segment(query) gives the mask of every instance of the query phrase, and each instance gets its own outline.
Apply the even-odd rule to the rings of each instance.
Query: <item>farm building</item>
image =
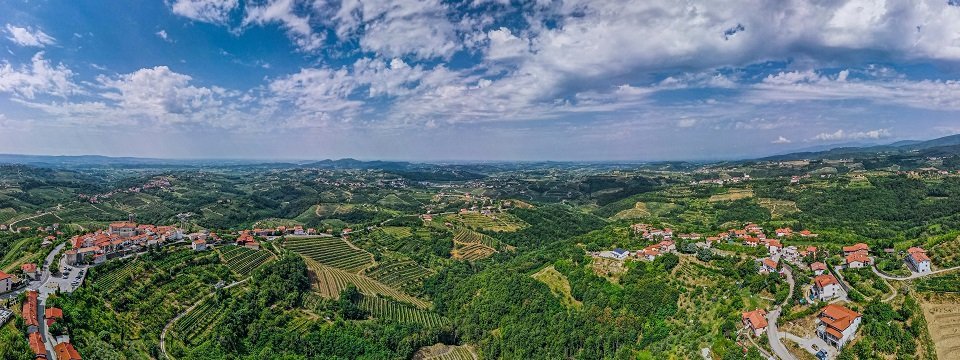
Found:
[[[766,314],[766,311],[762,309],[758,309],[756,310],[742,313],[742,321],[744,325],[748,328],[753,331],[754,336],[758,337],[765,331],[768,324],[765,318]]]
[[[860,314],[844,306],[836,304],[829,304],[820,313],[818,317],[817,335],[833,347],[841,348],[853,338],[859,326],[861,319]]]
[[[915,271],[922,273],[927,273],[931,271],[931,262],[924,249],[917,247],[912,247],[908,249],[908,255],[906,258],[906,260]]]

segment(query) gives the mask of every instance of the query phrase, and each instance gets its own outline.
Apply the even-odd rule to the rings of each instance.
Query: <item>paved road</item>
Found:
[[[160,335],[160,350],[164,358],[174,360],[174,358],[167,353],[165,345],[166,334],[175,322],[195,308],[209,297],[213,296],[217,292],[211,292],[210,294],[206,295],[182,312],[168,322],[163,329]],[[223,287],[223,289],[227,289],[243,283],[251,278],[247,278],[242,280],[234,282],[228,285]]]
[[[767,315],[768,324],[767,329],[768,340],[772,349],[778,357],[784,360],[797,360],[787,349],[783,344],[780,338],[780,334],[777,323],[779,317],[783,306],[789,302],[793,295],[795,284],[791,269],[788,264],[783,263],[783,271],[787,277],[787,281],[789,285],[789,293],[786,299],[773,310],[770,311]]]
[[[913,272],[910,276],[904,277],[896,277],[887,275],[878,270],[875,265],[870,267],[873,271],[873,272],[882,278],[889,280],[894,280],[898,281],[909,280],[942,273],[956,270],[960,268],[960,266],[938,270],[930,272],[924,273],[919,273]]]

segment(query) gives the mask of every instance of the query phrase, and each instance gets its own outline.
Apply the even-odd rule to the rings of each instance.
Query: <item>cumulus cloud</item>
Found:
[[[48,94],[63,97],[79,92],[79,87],[72,82],[73,72],[61,63],[55,66],[48,60],[44,59],[44,52],[39,52],[32,57],[30,65],[14,66],[8,62],[0,63],[0,92],[8,92],[20,97],[31,99],[40,94]]]
[[[55,39],[39,29],[34,29],[30,27],[18,27],[10,24],[6,24],[6,31],[8,35],[8,39],[21,46],[40,47],[55,44]]]
[[[227,22],[232,11],[238,7],[238,0],[175,0],[171,6],[172,10],[175,14],[199,21],[221,24]]]
[[[448,7],[439,0],[374,0],[370,1],[344,0],[339,2],[339,8],[332,14],[337,35],[345,40],[358,36],[360,45],[364,50],[377,53],[387,57],[395,57],[408,55],[423,59],[439,57],[448,58],[462,48],[457,36],[457,27],[448,19]],[[327,7],[317,6],[321,13],[331,12]]]
[[[789,139],[783,136],[779,136],[778,138],[770,142],[773,144],[788,144],[793,142]]]
[[[316,32],[311,24],[311,19],[310,14],[300,15],[298,9],[298,3],[294,0],[271,0],[260,6],[248,6],[246,10],[246,14],[243,20],[243,25],[252,25],[250,24],[263,25],[273,23],[281,24],[286,30],[289,36],[295,43],[298,48],[304,51],[313,51],[318,49],[323,45],[324,37],[321,33]]]
[[[892,136],[892,134],[889,129],[878,129],[866,131],[848,132],[841,129],[831,133],[821,133],[813,137],[812,140],[819,141],[829,141],[852,140],[862,140],[867,139],[874,140],[888,138]]]

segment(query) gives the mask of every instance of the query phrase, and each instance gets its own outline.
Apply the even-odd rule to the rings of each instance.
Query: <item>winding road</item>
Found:
[[[956,270],[960,269],[960,266],[953,267],[930,272],[924,273],[919,273],[913,272],[910,276],[904,277],[898,277],[890,276],[878,270],[874,264],[871,268],[874,273],[884,279],[889,280],[904,281],[923,277],[938,274]]]
[[[767,329],[768,340],[771,348],[778,357],[783,360],[796,360],[796,357],[788,351],[781,341],[781,334],[778,328],[777,322],[783,307],[789,302],[793,295],[795,287],[795,283],[791,268],[785,262],[783,265],[783,271],[786,275],[789,286],[789,291],[788,296],[784,299],[782,303],[777,305],[775,309],[771,310],[767,315],[768,324]]]

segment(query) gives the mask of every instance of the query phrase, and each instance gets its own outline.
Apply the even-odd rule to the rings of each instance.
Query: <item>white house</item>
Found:
[[[623,260],[627,258],[630,254],[629,250],[625,250],[620,248],[615,248],[612,252],[613,258],[617,259],[618,260]]]
[[[207,245],[205,240],[199,239],[193,241],[191,245],[193,250],[196,251],[203,251],[207,249]]]
[[[766,314],[765,310],[761,309],[756,310],[742,313],[742,318],[743,324],[753,332],[754,336],[759,337],[766,329],[768,324],[765,318]]]
[[[812,290],[814,296],[821,301],[826,301],[839,296],[842,289],[838,280],[831,274],[818,275],[814,278]]]
[[[764,258],[760,260],[760,266],[758,272],[761,274],[766,274],[770,273],[775,272],[778,264],[773,260],[769,258]]]
[[[13,286],[13,281],[12,276],[1,271],[0,272],[0,293],[5,293],[11,291]]]
[[[908,251],[908,255],[905,260],[918,272],[923,273],[929,273],[931,270],[931,262],[924,249],[917,247],[911,247]]]
[[[825,263],[821,262],[815,262],[810,264],[810,268],[814,273],[816,275],[823,275],[826,270],[827,270],[827,266]]]
[[[853,339],[861,321],[861,315],[858,313],[844,306],[836,304],[830,304],[825,307],[818,316],[818,321],[817,332],[818,336],[829,344],[839,349]]]
[[[769,240],[767,243],[768,250],[771,255],[776,255],[780,253],[783,248],[783,246],[779,240]]]
[[[870,264],[871,262],[870,258],[866,254],[862,252],[858,252],[849,254],[845,258],[845,264],[847,268],[861,268]]]

